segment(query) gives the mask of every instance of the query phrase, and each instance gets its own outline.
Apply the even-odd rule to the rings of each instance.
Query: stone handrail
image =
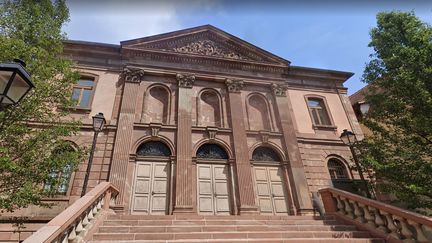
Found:
[[[395,241],[410,242],[432,242],[430,233],[432,229],[432,218],[415,213],[393,206],[353,194],[348,192],[333,188],[326,188],[319,191],[327,214],[337,214],[355,221],[369,229],[376,230],[384,235],[393,237]]]
[[[64,243],[76,241],[81,232],[83,232],[85,227],[90,224],[95,217],[101,210],[108,210],[111,202],[119,192],[110,182],[102,182],[89,192],[75,202],[24,241],[24,243],[49,243],[53,242],[58,243]]]

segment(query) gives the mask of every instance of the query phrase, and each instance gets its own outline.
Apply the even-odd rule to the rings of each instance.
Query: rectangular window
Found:
[[[310,111],[314,125],[319,125],[328,126],[332,125],[325,105],[322,99],[314,98],[309,98],[307,99],[308,103],[308,107]]]
[[[80,108],[86,108],[86,109],[90,108],[92,98],[94,90],[95,82],[93,78],[82,78],[73,86],[72,99],[72,100],[76,102],[76,103],[75,107]]]

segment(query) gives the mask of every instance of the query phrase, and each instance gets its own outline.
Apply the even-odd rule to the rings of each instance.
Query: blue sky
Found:
[[[112,0],[100,1],[91,1],[69,0],[68,4],[71,16],[71,20],[64,29],[70,39],[117,44],[121,41],[153,35],[206,24],[210,24],[290,61],[292,65],[348,71],[356,74],[345,83],[350,95],[365,85],[361,81],[361,77],[365,64],[369,59],[372,49],[367,47],[369,40],[369,30],[376,25],[376,13],[383,11],[397,10],[402,11],[414,11],[424,22],[432,23],[432,1],[375,0],[351,1],[311,1],[254,0],[246,1],[210,0],[144,1],[132,0],[116,1]]]

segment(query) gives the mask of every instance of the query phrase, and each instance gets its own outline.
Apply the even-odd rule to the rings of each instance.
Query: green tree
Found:
[[[377,177],[384,180],[383,189],[394,194],[398,199],[399,203],[407,208],[421,210],[425,213],[424,209],[432,208],[432,81],[432,28],[418,19],[413,13],[395,12],[377,14],[377,26],[370,31],[371,41],[369,45],[375,50],[371,60],[366,66],[363,79],[371,88],[366,97],[372,108],[364,120],[365,125],[372,131],[373,135],[365,139],[359,146],[363,166],[373,169]]]
[[[26,61],[28,70],[35,85],[35,89],[26,96],[18,106],[0,107],[0,212],[15,210],[30,205],[50,206],[42,202],[43,198],[54,194],[67,178],[56,176],[66,169],[74,168],[83,158],[83,150],[72,150],[67,148],[68,144],[63,139],[74,134],[78,131],[79,123],[66,118],[68,109],[71,104],[71,86],[80,76],[71,68],[73,63],[62,55],[65,35],[61,30],[63,24],[69,20],[68,9],[64,0],[17,0],[15,1],[6,1],[0,4],[0,62],[7,62],[16,58]]]

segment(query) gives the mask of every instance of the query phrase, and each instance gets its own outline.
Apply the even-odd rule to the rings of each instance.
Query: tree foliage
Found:
[[[69,20],[68,9],[64,0],[40,0],[36,1],[28,0],[18,0],[14,1],[6,1],[0,4],[0,62],[6,62],[19,58],[25,61],[35,87],[22,101],[18,106],[0,107],[0,211],[12,211],[32,204],[45,206],[42,199],[55,193],[59,185],[64,184],[64,178],[54,176],[66,168],[75,167],[78,162],[82,160],[83,152],[77,148],[73,150],[67,148],[68,144],[62,139],[73,134],[78,130],[78,123],[65,118],[68,112],[66,108],[71,105],[71,86],[78,78],[78,74],[71,69],[73,63],[62,56],[64,35],[60,28]],[[50,187],[44,186],[49,183]]]
[[[432,208],[432,28],[418,19],[413,13],[393,12],[377,14],[377,26],[370,31],[371,41],[369,45],[375,50],[371,60],[366,66],[363,78],[364,82],[368,83],[370,88],[365,100],[371,105],[371,109],[364,120],[365,125],[372,131],[373,135],[366,138],[359,147],[362,153],[361,158],[363,166],[374,170],[377,177],[384,180],[383,189],[394,194],[401,204],[411,209],[421,209]]]

